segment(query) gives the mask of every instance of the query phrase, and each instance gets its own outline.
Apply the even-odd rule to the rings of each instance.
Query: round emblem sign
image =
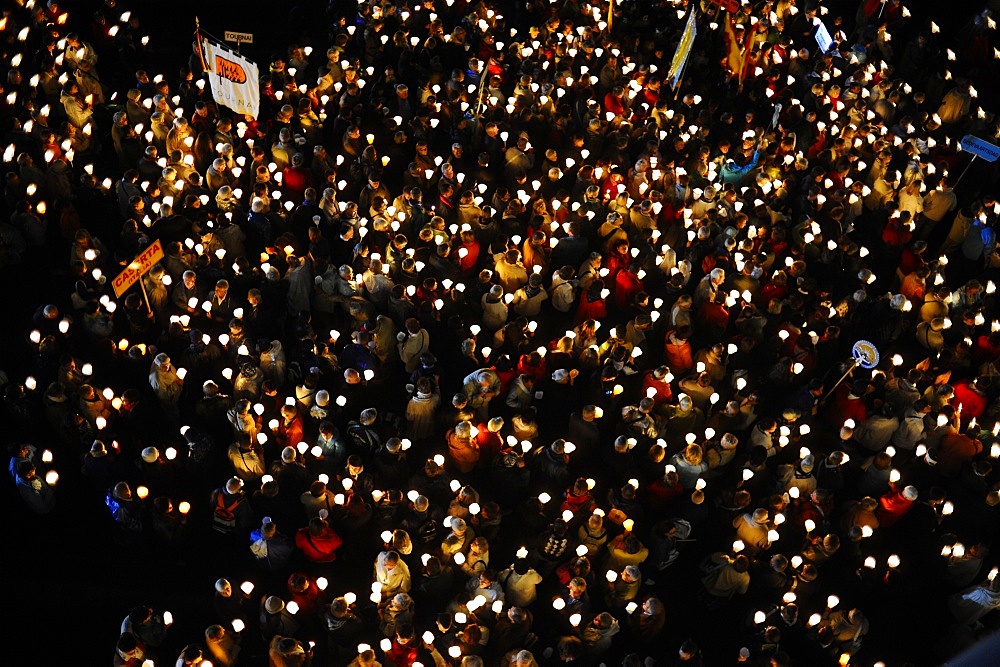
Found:
[[[861,367],[867,369],[875,368],[879,361],[879,352],[873,343],[865,340],[859,340],[854,345],[852,349],[852,355]]]

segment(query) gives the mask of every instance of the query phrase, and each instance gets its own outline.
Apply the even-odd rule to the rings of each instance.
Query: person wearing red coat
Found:
[[[657,408],[672,401],[673,397],[672,389],[670,383],[672,377],[669,367],[665,366],[660,366],[644,373],[642,383],[642,395],[652,399]]]
[[[323,591],[317,586],[316,582],[305,574],[300,572],[292,573],[287,582],[287,586],[289,594],[289,601],[293,601],[299,606],[299,611],[304,617],[308,617],[318,612],[323,604]]]
[[[896,523],[910,511],[918,496],[917,488],[909,485],[900,490],[897,485],[893,484],[890,491],[880,497],[876,515],[882,527],[888,527]]]
[[[585,295],[581,297],[574,320],[574,324],[580,324],[586,321],[591,320],[600,321],[608,316],[606,300],[605,288],[603,280],[599,279],[593,282]]]
[[[868,417],[866,405],[862,397],[854,393],[854,384],[846,382],[838,386],[835,390],[827,413],[830,424],[839,428],[848,419],[853,419],[855,424],[861,424]],[[863,388],[858,389],[858,394],[864,394]]]
[[[690,342],[691,328],[685,325],[674,331],[668,331],[665,337],[664,345],[665,349],[665,359],[670,367],[678,375],[686,375],[694,366],[692,348]]]
[[[475,236],[474,232],[470,230],[461,232],[461,241],[457,248],[454,256],[458,258],[457,263],[459,272],[463,278],[467,279],[475,273],[478,265],[481,247]]]
[[[985,412],[988,402],[986,391],[989,387],[990,379],[981,377],[971,381],[965,380],[954,383],[954,395],[950,403],[957,409],[961,407],[962,420],[980,419]]]
[[[303,201],[305,190],[313,186],[313,176],[311,170],[303,165],[303,158],[301,153],[294,153],[291,159],[291,164],[282,170],[282,179],[281,184],[284,197],[283,201],[290,201],[297,205]]]
[[[500,434],[500,431],[504,425],[504,419],[501,417],[493,417],[488,422],[477,424],[475,439],[478,445],[480,456],[479,464],[487,466],[491,465],[496,457],[500,453],[504,443]]]
[[[547,377],[546,368],[546,359],[536,350],[531,352],[520,355],[517,366],[518,375],[529,374],[537,378],[542,378]]]
[[[639,274],[640,269],[639,265],[633,262],[629,265],[627,270],[618,271],[615,277],[614,302],[617,308],[622,311],[625,311],[632,305],[635,295],[644,290],[644,286]]]
[[[720,292],[714,301],[710,301],[706,300],[699,308],[696,315],[696,320],[700,326],[699,331],[703,330],[710,335],[711,338],[717,339],[723,336],[728,327],[730,314],[725,302],[726,296]]]
[[[308,526],[301,528],[296,532],[295,543],[306,559],[315,563],[328,563],[334,561],[337,556],[336,551],[343,545],[343,540],[329,525],[325,519],[318,517],[313,517],[310,521]]]
[[[282,448],[286,446],[296,447],[298,443],[304,441],[304,431],[303,420],[296,406],[284,405],[281,409],[282,418],[275,434],[278,445]]]
[[[622,86],[615,86],[612,91],[606,94],[603,101],[604,109],[606,113],[612,113],[616,116],[625,116],[626,110],[623,101],[625,91]]]
[[[560,507],[560,511],[564,511],[568,510],[575,515],[581,516],[587,516],[593,509],[596,505],[592,496],[587,478],[578,478],[573,485],[564,492],[564,499]]]
[[[994,333],[980,335],[975,341],[972,351],[973,362],[977,367],[982,364],[988,362],[995,363],[1000,357],[1000,332],[992,332]]]

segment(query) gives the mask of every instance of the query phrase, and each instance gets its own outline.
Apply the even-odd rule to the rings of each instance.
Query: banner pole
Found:
[[[677,84],[675,88],[674,100],[677,100],[679,95],[683,80],[686,70],[689,58],[685,60],[685,61],[681,69],[680,74],[677,80]]]
[[[966,166],[952,187],[956,187],[968,171],[972,165],[979,156],[977,154],[973,154],[973,156],[969,163]]]
[[[140,275],[138,282],[139,282],[146,305],[148,314],[153,317],[153,312],[144,281],[144,277]]]
[[[195,19],[196,27],[195,36],[198,49],[199,60],[202,67],[203,72],[207,72],[208,68],[205,62],[200,31],[200,20],[196,15]]]

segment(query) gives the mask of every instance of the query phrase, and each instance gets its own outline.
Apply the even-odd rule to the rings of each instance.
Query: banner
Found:
[[[217,103],[228,107],[237,113],[246,114],[256,118],[259,112],[260,98],[258,68],[253,62],[208,39],[201,39],[205,54],[205,64],[213,96]]]
[[[737,78],[741,85],[750,67],[750,57],[752,52],[753,38],[753,27],[744,31],[743,35],[737,35],[735,23],[731,14],[727,14],[726,22],[724,26],[727,51],[727,64],[734,78]]]
[[[117,297],[121,297],[127,290],[155,265],[163,259],[164,255],[161,240],[156,240],[141,253],[113,280],[113,288]]]
[[[695,9],[692,5],[687,21],[686,26],[673,57],[667,77],[670,80],[672,89],[676,89],[679,84],[686,62],[690,54],[693,42],[697,34],[695,15]]]

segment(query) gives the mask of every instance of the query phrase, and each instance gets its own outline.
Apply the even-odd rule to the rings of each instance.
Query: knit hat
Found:
[[[265,610],[270,614],[277,614],[285,608],[285,602],[276,596],[272,595],[265,600]]]
[[[148,447],[142,450],[141,455],[142,460],[147,463],[155,463],[159,457],[159,453],[156,447]]]

